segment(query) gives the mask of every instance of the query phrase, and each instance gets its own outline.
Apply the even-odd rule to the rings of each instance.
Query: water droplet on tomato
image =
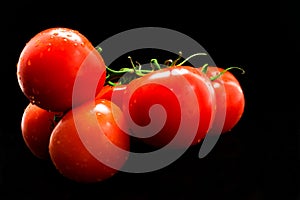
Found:
[[[68,41],[66,38],[62,39],[66,42]]]
[[[213,85],[214,88],[219,88],[221,86],[220,83],[216,82],[214,82]]]
[[[67,37],[72,37],[72,35],[71,34],[67,34]]]
[[[85,46],[85,43],[83,42],[82,41],[81,46]]]
[[[40,40],[37,40],[35,43],[35,47],[38,47],[40,43]]]
[[[28,66],[32,65],[31,64],[31,60],[28,60],[27,63]]]
[[[74,43],[74,46],[78,46],[78,43]]]
[[[49,53],[51,50],[50,46],[47,50]]]
[[[58,32],[54,32],[53,35],[56,36],[58,35]]]

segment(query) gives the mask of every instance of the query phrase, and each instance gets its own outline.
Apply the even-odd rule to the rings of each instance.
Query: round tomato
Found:
[[[35,156],[42,159],[49,159],[49,149],[48,149],[50,137],[53,129],[57,123],[57,121],[62,114],[59,113],[49,112],[31,103],[30,102],[25,109],[22,116],[21,125],[21,129],[22,135],[26,145]]]
[[[214,125],[222,123],[223,125],[221,132],[224,133],[230,131],[238,122],[241,118],[243,114],[245,105],[245,100],[243,91],[241,86],[239,82],[235,76],[229,71],[219,67],[207,67],[207,71],[206,73],[209,78],[220,76],[212,81],[212,84],[214,88],[216,94],[217,104],[217,108],[215,120]],[[225,106],[224,111],[225,111],[225,117],[218,117],[218,115],[222,115],[220,113],[223,106]],[[225,97],[225,105],[221,99]],[[202,67],[198,69],[202,71]]]
[[[108,178],[114,175],[124,164],[128,157],[129,151],[129,136],[119,126],[125,126],[123,116],[120,108],[110,101],[103,99],[99,99],[94,102],[87,102],[67,112],[61,119],[54,129],[51,136],[49,146],[50,157],[58,171],[63,175],[68,178],[75,181],[85,183],[97,182]]]
[[[97,94],[96,99],[106,99],[111,101],[121,108],[122,108],[122,105],[123,95],[126,88],[126,85],[119,85],[113,86],[109,85],[105,85],[99,93]]]
[[[22,91],[31,102],[46,110],[63,112],[71,108],[72,106],[81,104],[91,98],[92,94],[98,93],[102,87],[105,81],[106,67],[103,58],[86,37],[77,31],[67,28],[50,28],[42,31],[34,36],[25,46],[20,55],[17,65],[17,74],[18,82]],[[77,94],[76,98],[72,98],[74,82],[79,80],[83,83],[81,87],[77,87]]]
[[[213,121],[215,109],[215,101],[214,90],[207,76],[191,66],[175,66],[161,69],[145,75],[130,82],[127,86],[123,96],[123,110],[126,117],[130,132],[130,134],[155,147],[162,147],[166,145],[171,148],[184,148],[190,145],[198,144],[209,130]]]

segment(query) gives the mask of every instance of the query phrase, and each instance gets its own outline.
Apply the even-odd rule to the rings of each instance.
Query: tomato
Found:
[[[245,99],[242,87],[237,79],[230,71],[226,70],[220,77],[212,81],[213,86],[216,94],[217,104],[216,118],[214,124],[222,123],[223,125],[221,132],[224,133],[228,132],[238,123],[242,116],[244,111],[245,105]],[[209,66],[206,71],[207,76],[211,78],[219,75],[224,69],[220,67],[215,67]],[[225,94],[225,118],[218,117],[221,111],[220,107],[223,106],[221,100]],[[198,69],[202,71],[202,67]]]
[[[124,92],[126,88],[127,85],[119,85],[113,86],[109,85],[105,85],[99,93],[97,94],[96,99],[106,99],[111,101],[121,108],[122,108],[122,103]]]
[[[51,134],[53,129],[57,123],[56,119],[58,119],[62,115],[61,113],[49,112],[31,103],[29,103],[25,109],[22,116],[21,124],[21,128],[22,136],[27,146],[33,154],[37,157],[41,159],[49,159],[49,151],[48,147]]]
[[[92,94],[98,93],[102,88],[105,81],[106,66],[102,57],[87,38],[78,31],[67,28],[50,28],[42,31],[29,40],[26,44],[21,53],[17,65],[17,74],[18,82],[22,91],[32,104],[35,104],[44,109],[52,111],[63,112],[69,109],[74,105],[78,105],[86,101],[91,98]],[[76,80],[84,83],[81,87],[77,87],[78,91],[75,99],[72,98],[73,90],[73,86]],[[91,91],[97,86],[96,91]]]
[[[209,130],[213,121],[215,109],[215,101],[214,90],[210,81],[205,74],[190,66],[175,66],[158,70],[145,75],[130,82],[127,86],[123,96],[123,110],[126,117],[131,135],[139,138],[143,141],[155,147],[162,147],[168,144],[170,148],[184,148],[190,145],[198,144]],[[163,106],[163,109],[157,107],[157,105]]]
[[[123,166],[127,159],[128,155],[128,151],[130,146],[129,141],[129,136],[119,127],[125,126],[122,112],[119,107],[110,101],[103,99],[99,99],[94,102],[87,102],[67,112],[61,119],[54,129],[50,138],[49,149],[51,159],[59,172],[66,177],[72,180],[83,183],[90,183],[104,180],[112,176]],[[104,163],[109,161],[109,164]],[[116,149],[117,147],[121,149]]]

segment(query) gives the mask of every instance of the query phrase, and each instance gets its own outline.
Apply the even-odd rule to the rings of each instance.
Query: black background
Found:
[[[155,2],[122,2],[99,3],[86,1],[77,3],[70,1],[66,3],[59,1],[51,1],[37,4],[26,1],[1,6],[8,13],[1,13],[1,42],[2,46],[1,61],[1,122],[0,199],[10,199],[16,196],[28,197],[32,199],[82,199],[86,197],[98,199],[236,199],[246,200],[279,199],[295,200],[300,198],[299,185],[299,99],[298,95],[299,89],[299,25],[296,6],[289,2],[278,4],[247,3],[213,2],[209,3],[200,1],[196,4],[188,1],[167,3],[163,5]],[[61,26],[80,30],[95,46],[114,34],[133,28],[151,26],[168,28],[179,31],[193,38],[203,46],[219,66],[241,66],[246,70],[245,74],[236,73],[244,90],[246,102],[245,112],[239,124],[228,134],[221,137],[215,147],[206,158],[200,159],[197,156],[200,146],[190,150],[182,157],[171,165],[159,171],[142,174],[119,173],[107,181],[94,184],[83,184],[75,183],[61,176],[50,162],[40,160],[32,155],[23,142],[20,130],[20,122],[23,111],[28,102],[21,92],[16,79],[16,64],[20,53],[28,40],[41,30],[55,26]]]

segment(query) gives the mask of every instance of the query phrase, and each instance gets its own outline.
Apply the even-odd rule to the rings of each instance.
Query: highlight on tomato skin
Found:
[[[137,135],[142,134],[141,140],[150,145],[160,148],[168,144],[176,135],[182,122],[182,118],[189,119],[187,124],[184,124],[186,135],[173,144],[172,148],[186,148],[185,143],[189,137],[193,133],[192,129],[196,126],[195,137],[191,143],[191,145],[199,144],[209,130],[213,122],[215,107],[215,103],[214,90],[208,77],[191,66],[176,66],[162,69],[152,72],[132,81],[127,85],[123,99],[123,111],[130,114],[126,119],[131,120],[138,126],[145,126],[151,123],[160,123],[162,115],[158,114],[150,120],[149,113],[151,106],[159,104],[165,109],[167,117],[164,125],[161,130],[153,136],[147,137],[148,131],[151,132],[152,130],[145,131],[144,133],[139,132],[134,126],[129,125],[130,130]],[[181,108],[183,104],[185,108]],[[192,97],[195,99],[188,99]]]
[[[111,177],[118,172],[127,161],[130,145],[129,140],[129,136],[117,125],[123,123],[122,113],[119,107],[110,101],[103,99],[99,99],[94,102],[87,102],[67,112],[54,129],[51,136],[49,146],[49,150],[52,162],[56,168],[62,175],[71,180],[82,183],[93,183],[105,180]],[[109,161],[114,167],[105,164],[104,160]],[[117,146],[125,151],[119,151],[114,147]],[[98,156],[102,159],[100,161]]]
[[[103,86],[105,81],[106,66],[103,58],[88,39],[82,34],[79,31],[63,27],[53,27],[42,31],[38,33],[29,40],[21,51],[17,64],[17,79],[21,90],[31,103],[35,104],[44,109],[55,112],[64,112],[72,107],[72,105],[78,105],[91,98],[89,87],[92,89],[96,82],[99,82],[95,92],[98,93]],[[78,79],[83,80],[84,85],[77,91],[79,95],[76,99],[72,98],[74,82]]]
[[[122,85],[122,84],[120,85],[114,85],[116,86],[108,85],[104,85],[100,92],[96,95],[95,99],[104,99],[112,101],[114,103],[122,109],[122,105],[124,92],[126,89],[127,84]]]
[[[17,65],[17,79],[21,90],[30,102],[23,114],[21,125],[23,139],[30,151],[38,158],[50,160],[61,175],[71,180],[81,183],[93,183],[103,181],[115,175],[128,161],[130,147],[135,144],[130,135],[155,148],[161,148],[173,141],[180,129],[184,133],[172,144],[171,148],[188,148],[185,144],[198,145],[215,124],[223,124],[222,133],[226,133],[233,129],[242,117],[245,105],[245,100],[242,88],[237,79],[227,69],[212,67],[207,67],[205,73],[201,67],[197,68],[184,64],[187,60],[177,64],[181,57],[174,61],[170,62],[170,66],[161,68],[156,59],[151,59],[152,68],[142,69],[141,65],[136,66],[131,59],[132,68],[123,68],[119,71],[109,69],[100,53],[85,36],[76,30],[60,27],[54,27],[42,31],[29,40],[21,52]],[[163,121],[163,126],[157,133],[151,136],[153,130],[141,131],[136,126],[145,127],[149,124],[159,127]],[[149,112],[156,105],[163,106],[164,112]],[[225,119],[220,118],[220,108],[226,106],[226,115]],[[225,91],[226,105],[222,105],[222,101]],[[205,54],[199,53],[187,58]],[[119,82],[113,83],[119,75]],[[116,73],[113,77],[106,73]],[[81,83],[77,88],[75,83]],[[220,89],[220,83],[224,88]]]

